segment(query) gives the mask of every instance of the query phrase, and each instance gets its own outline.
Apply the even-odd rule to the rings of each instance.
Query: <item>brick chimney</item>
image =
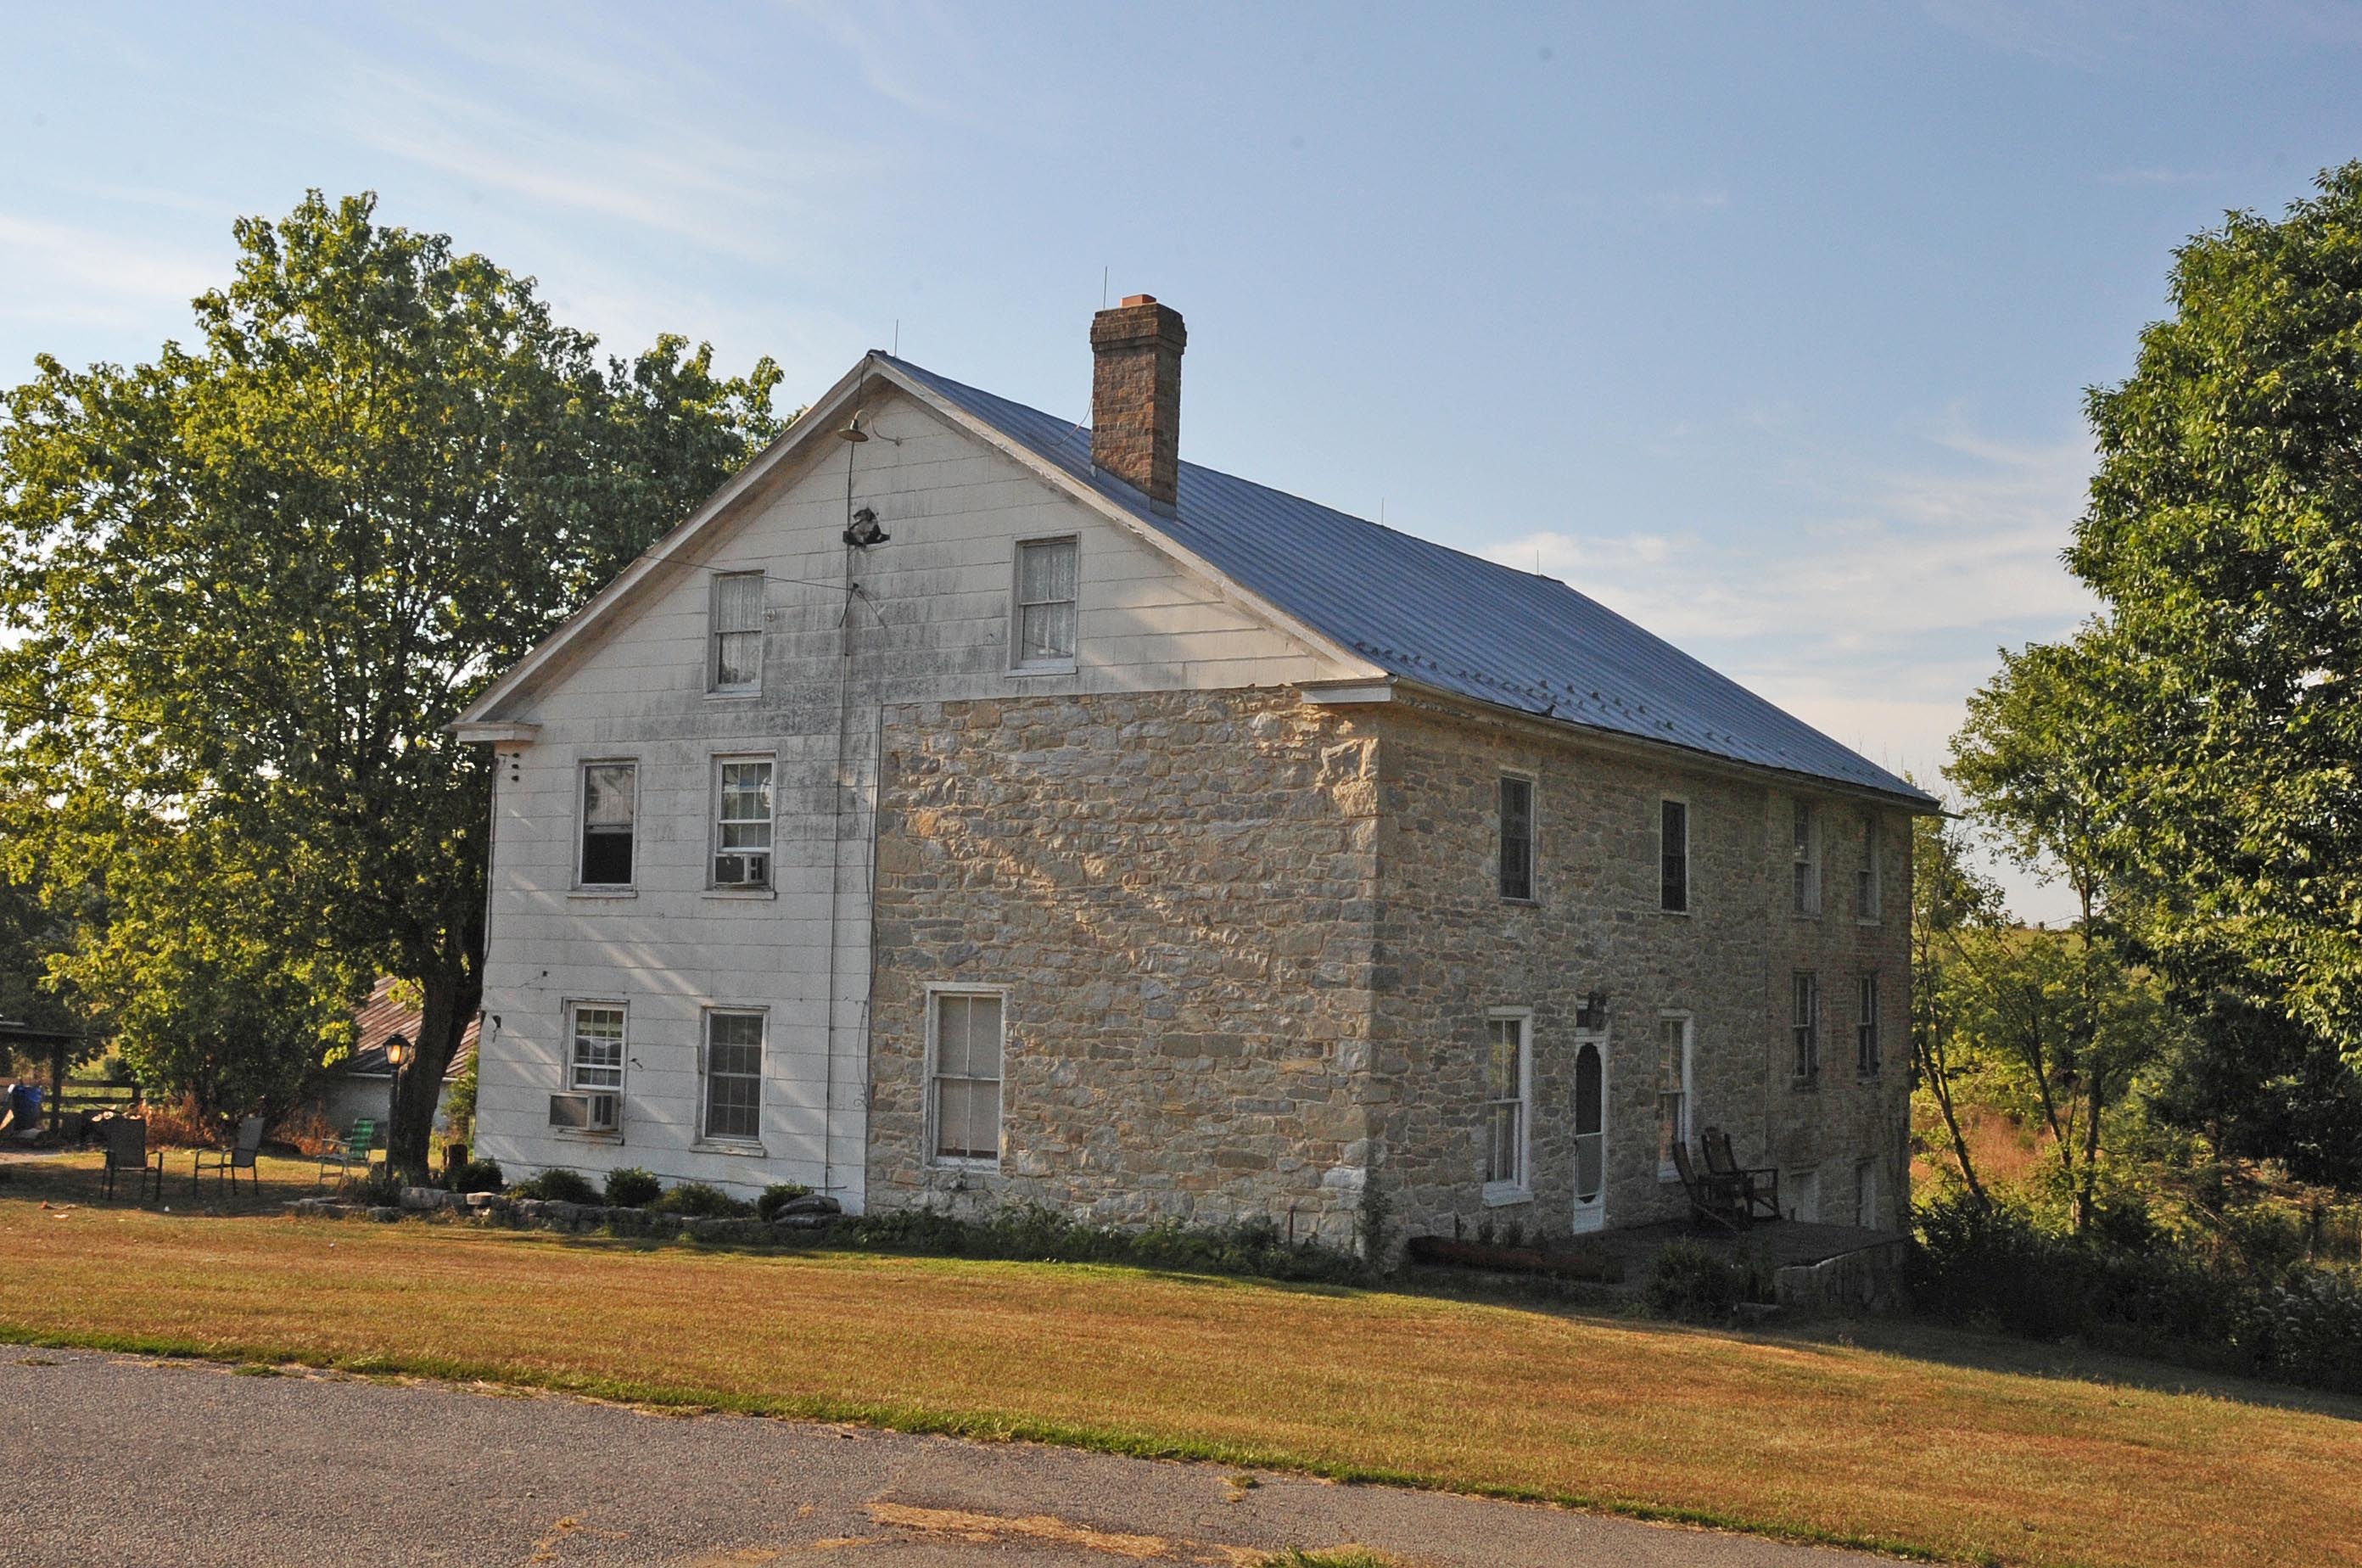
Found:
[[[1120,306],[1096,313],[1090,333],[1095,362],[1092,414],[1092,460],[1094,465],[1143,491],[1154,506],[1170,510],[1177,494],[1180,364],[1187,336],[1181,314],[1145,294],[1126,296]]]

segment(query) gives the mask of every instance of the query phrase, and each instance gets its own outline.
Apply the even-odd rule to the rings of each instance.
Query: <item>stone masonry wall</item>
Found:
[[[1341,1246],[1352,1241],[1367,1154],[1366,1073],[1377,861],[1377,742],[1366,719],[1308,705],[1286,690],[1054,697],[936,703],[889,709],[884,727],[878,827],[867,1197],[874,1209],[940,1206],[966,1212],[1001,1199],[1032,1199],[1109,1220],[1218,1222],[1261,1215]],[[944,1166],[929,1158],[924,1084],[930,984],[1006,986],[1002,1154],[997,1171]]]
[[[1866,806],[1834,795],[1816,796],[1823,826],[1823,914],[1793,913],[1791,791],[1772,783],[1562,739],[1533,727],[1427,712],[1397,700],[1379,713],[1382,895],[1376,946],[1374,1125],[1382,1141],[1377,1180],[1395,1236],[1518,1227],[1529,1239],[1566,1236],[1573,1217],[1573,1073],[1579,999],[1595,988],[1607,995],[1606,1225],[1616,1227],[1684,1215],[1682,1187],[1660,1177],[1658,1131],[1659,1019],[1685,1011],[1694,1023],[1694,1128],[1724,1127],[1744,1164],[1779,1165],[1791,1204],[1795,1176],[1819,1172],[1821,1220],[1853,1222],[1858,1162],[1877,1171],[1872,1220],[1892,1225],[1901,1213],[1907,1167],[1909,828],[1902,812],[1875,812],[1883,847],[1882,920],[1858,920],[1854,896]],[[1532,1091],[1527,1196],[1487,1206],[1483,1180],[1486,1018],[1493,1008],[1531,1008]],[[1538,897],[1529,905],[1502,900],[1497,883],[1497,785],[1504,771],[1534,778]],[[1684,797],[1690,812],[1691,912],[1660,910],[1659,801]],[[1801,967],[1819,973],[1823,994],[1821,1073],[1810,1085],[1792,1074],[1791,975]],[[1882,974],[1883,1067],[1870,1077],[1856,1074],[1854,977],[1871,967]]]

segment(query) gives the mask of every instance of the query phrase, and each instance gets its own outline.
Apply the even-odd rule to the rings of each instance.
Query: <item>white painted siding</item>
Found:
[[[889,704],[1008,695],[1275,685],[1372,675],[1367,666],[1340,666],[1279,632],[1121,528],[897,392],[876,409],[868,444],[832,443],[747,510],[560,668],[502,702],[496,716],[542,726],[533,745],[502,747],[496,792],[491,929],[480,1088],[478,1148],[519,1173],[559,1164],[595,1173],[626,1165],[749,1190],[770,1181],[802,1181],[859,1209],[865,1146],[871,795],[879,712]],[[1079,540],[1078,654],[1072,674],[1011,676],[1006,666],[1016,542],[1065,535]],[[709,1006],[767,1009],[759,1155],[701,1144],[701,1020]],[[713,758],[745,754],[776,756],[774,896],[708,890]],[[546,1096],[564,1088],[566,1002],[620,999],[629,1007],[623,1131],[613,1138],[551,1132]],[[634,890],[626,897],[574,890],[580,763],[628,756],[639,766]],[[707,694],[710,573],[758,569],[768,576],[762,693],[724,697]],[[874,507],[891,541],[853,559],[852,657],[844,656],[847,454],[855,464],[854,504]]]

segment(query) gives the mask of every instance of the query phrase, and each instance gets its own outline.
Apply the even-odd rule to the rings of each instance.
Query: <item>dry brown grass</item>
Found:
[[[0,1336],[524,1383],[613,1397],[1061,1441],[1559,1499],[1808,1538],[1883,1543],[1970,1562],[2186,1568],[2362,1562],[2362,1404],[2218,1384],[2204,1392],[1997,1366],[1985,1341],[1918,1330],[1888,1334],[1898,1354],[1835,1342],[1721,1334],[1413,1295],[1291,1287],[1098,1268],[832,1254],[746,1255],[465,1230],[37,1207],[32,1187],[51,1176],[0,1187]]]

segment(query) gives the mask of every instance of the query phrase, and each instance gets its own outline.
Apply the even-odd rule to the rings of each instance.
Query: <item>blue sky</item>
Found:
[[[2127,372],[2141,324],[2160,315],[2171,247],[2235,206],[2277,212],[2323,166],[2362,155],[2362,6],[2289,5],[1624,6],[1594,7],[937,6],[872,0],[844,6],[54,7],[17,12],[0,63],[0,377],[28,376],[32,354],[128,361],[190,330],[187,297],[226,274],[234,215],[283,213],[307,188],[379,191],[385,221],[439,230],[539,282],[563,318],[628,351],[663,329],[710,339],[731,367],[774,355],[790,403],[820,392],[866,347],[889,345],[944,372],[1062,413],[1087,410],[1087,320],[1102,293],[1153,292],[1189,318],[1184,454],[1457,546],[1565,578],[1880,760],[1929,776],[1996,646],[2058,634],[2089,608],[2057,562],[2091,465],[2081,392]],[[2055,917],[2064,904],[2019,881],[2020,908]]]

